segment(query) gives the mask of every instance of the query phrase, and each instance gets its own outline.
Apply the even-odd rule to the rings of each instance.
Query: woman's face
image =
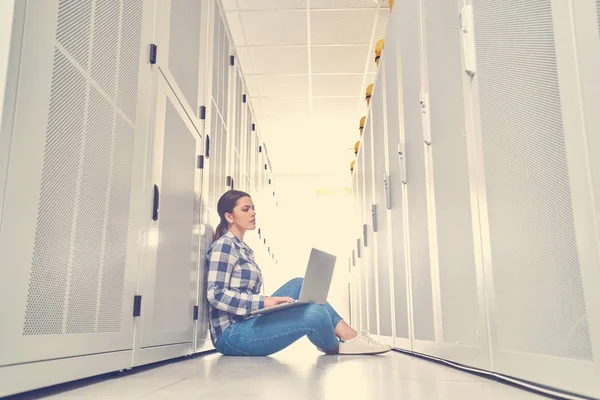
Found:
[[[254,230],[256,227],[256,214],[252,200],[250,197],[243,197],[238,200],[236,205],[233,210],[232,214],[226,213],[226,219],[240,230],[244,231],[249,230]]]

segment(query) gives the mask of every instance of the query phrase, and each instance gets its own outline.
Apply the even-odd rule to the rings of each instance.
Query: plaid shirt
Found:
[[[248,246],[229,231],[213,243],[208,253],[207,290],[207,297],[209,304],[209,318],[211,338],[214,345],[225,330],[231,325],[242,321],[249,317],[250,312],[264,307],[265,296],[259,294],[263,283],[261,270],[254,260],[253,252]]]

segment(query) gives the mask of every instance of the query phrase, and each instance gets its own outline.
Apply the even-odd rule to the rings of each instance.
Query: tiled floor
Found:
[[[423,360],[394,352],[376,356],[326,356],[321,354],[306,340],[302,340],[285,350],[270,357],[224,357],[215,353],[150,369],[118,378],[104,379],[83,387],[44,397],[46,399],[145,399],[149,400],[166,399],[216,399],[220,400],[237,399],[283,399],[287,400],[306,399],[436,399],[485,400],[489,399],[532,400],[545,398],[515,388]]]

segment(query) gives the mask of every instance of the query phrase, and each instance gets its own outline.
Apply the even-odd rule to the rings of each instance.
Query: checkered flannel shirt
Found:
[[[209,320],[211,337],[213,345],[228,327],[249,317],[250,312],[264,307],[265,296],[259,294],[263,283],[261,270],[254,260],[253,252],[248,246],[229,231],[213,243],[208,253],[207,280],[207,297],[209,304]]]

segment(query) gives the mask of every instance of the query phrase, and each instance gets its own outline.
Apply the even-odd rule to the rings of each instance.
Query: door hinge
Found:
[[[142,296],[140,295],[135,295],[134,298],[133,317],[137,317],[141,316],[141,308]]]
[[[247,102],[247,95],[245,94],[243,94],[242,98],[242,102],[245,103]]]
[[[368,233],[367,232],[368,229],[367,224],[363,224],[363,241],[364,247],[368,247],[367,236]]]
[[[195,305],[193,311],[193,321],[198,320],[199,316],[199,306],[197,305]]]
[[[236,56],[232,55],[230,57],[230,65],[233,66],[235,65],[235,57]]]
[[[205,120],[206,118],[206,108],[205,106],[201,106],[200,109],[200,118],[201,120]]]
[[[199,155],[198,158],[198,163],[197,168],[199,169],[203,169],[204,167],[204,157],[203,155]]]
[[[360,260],[361,257],[360,246],[361,248],[360,239],[359,237],[357,240],[357,256]]]

